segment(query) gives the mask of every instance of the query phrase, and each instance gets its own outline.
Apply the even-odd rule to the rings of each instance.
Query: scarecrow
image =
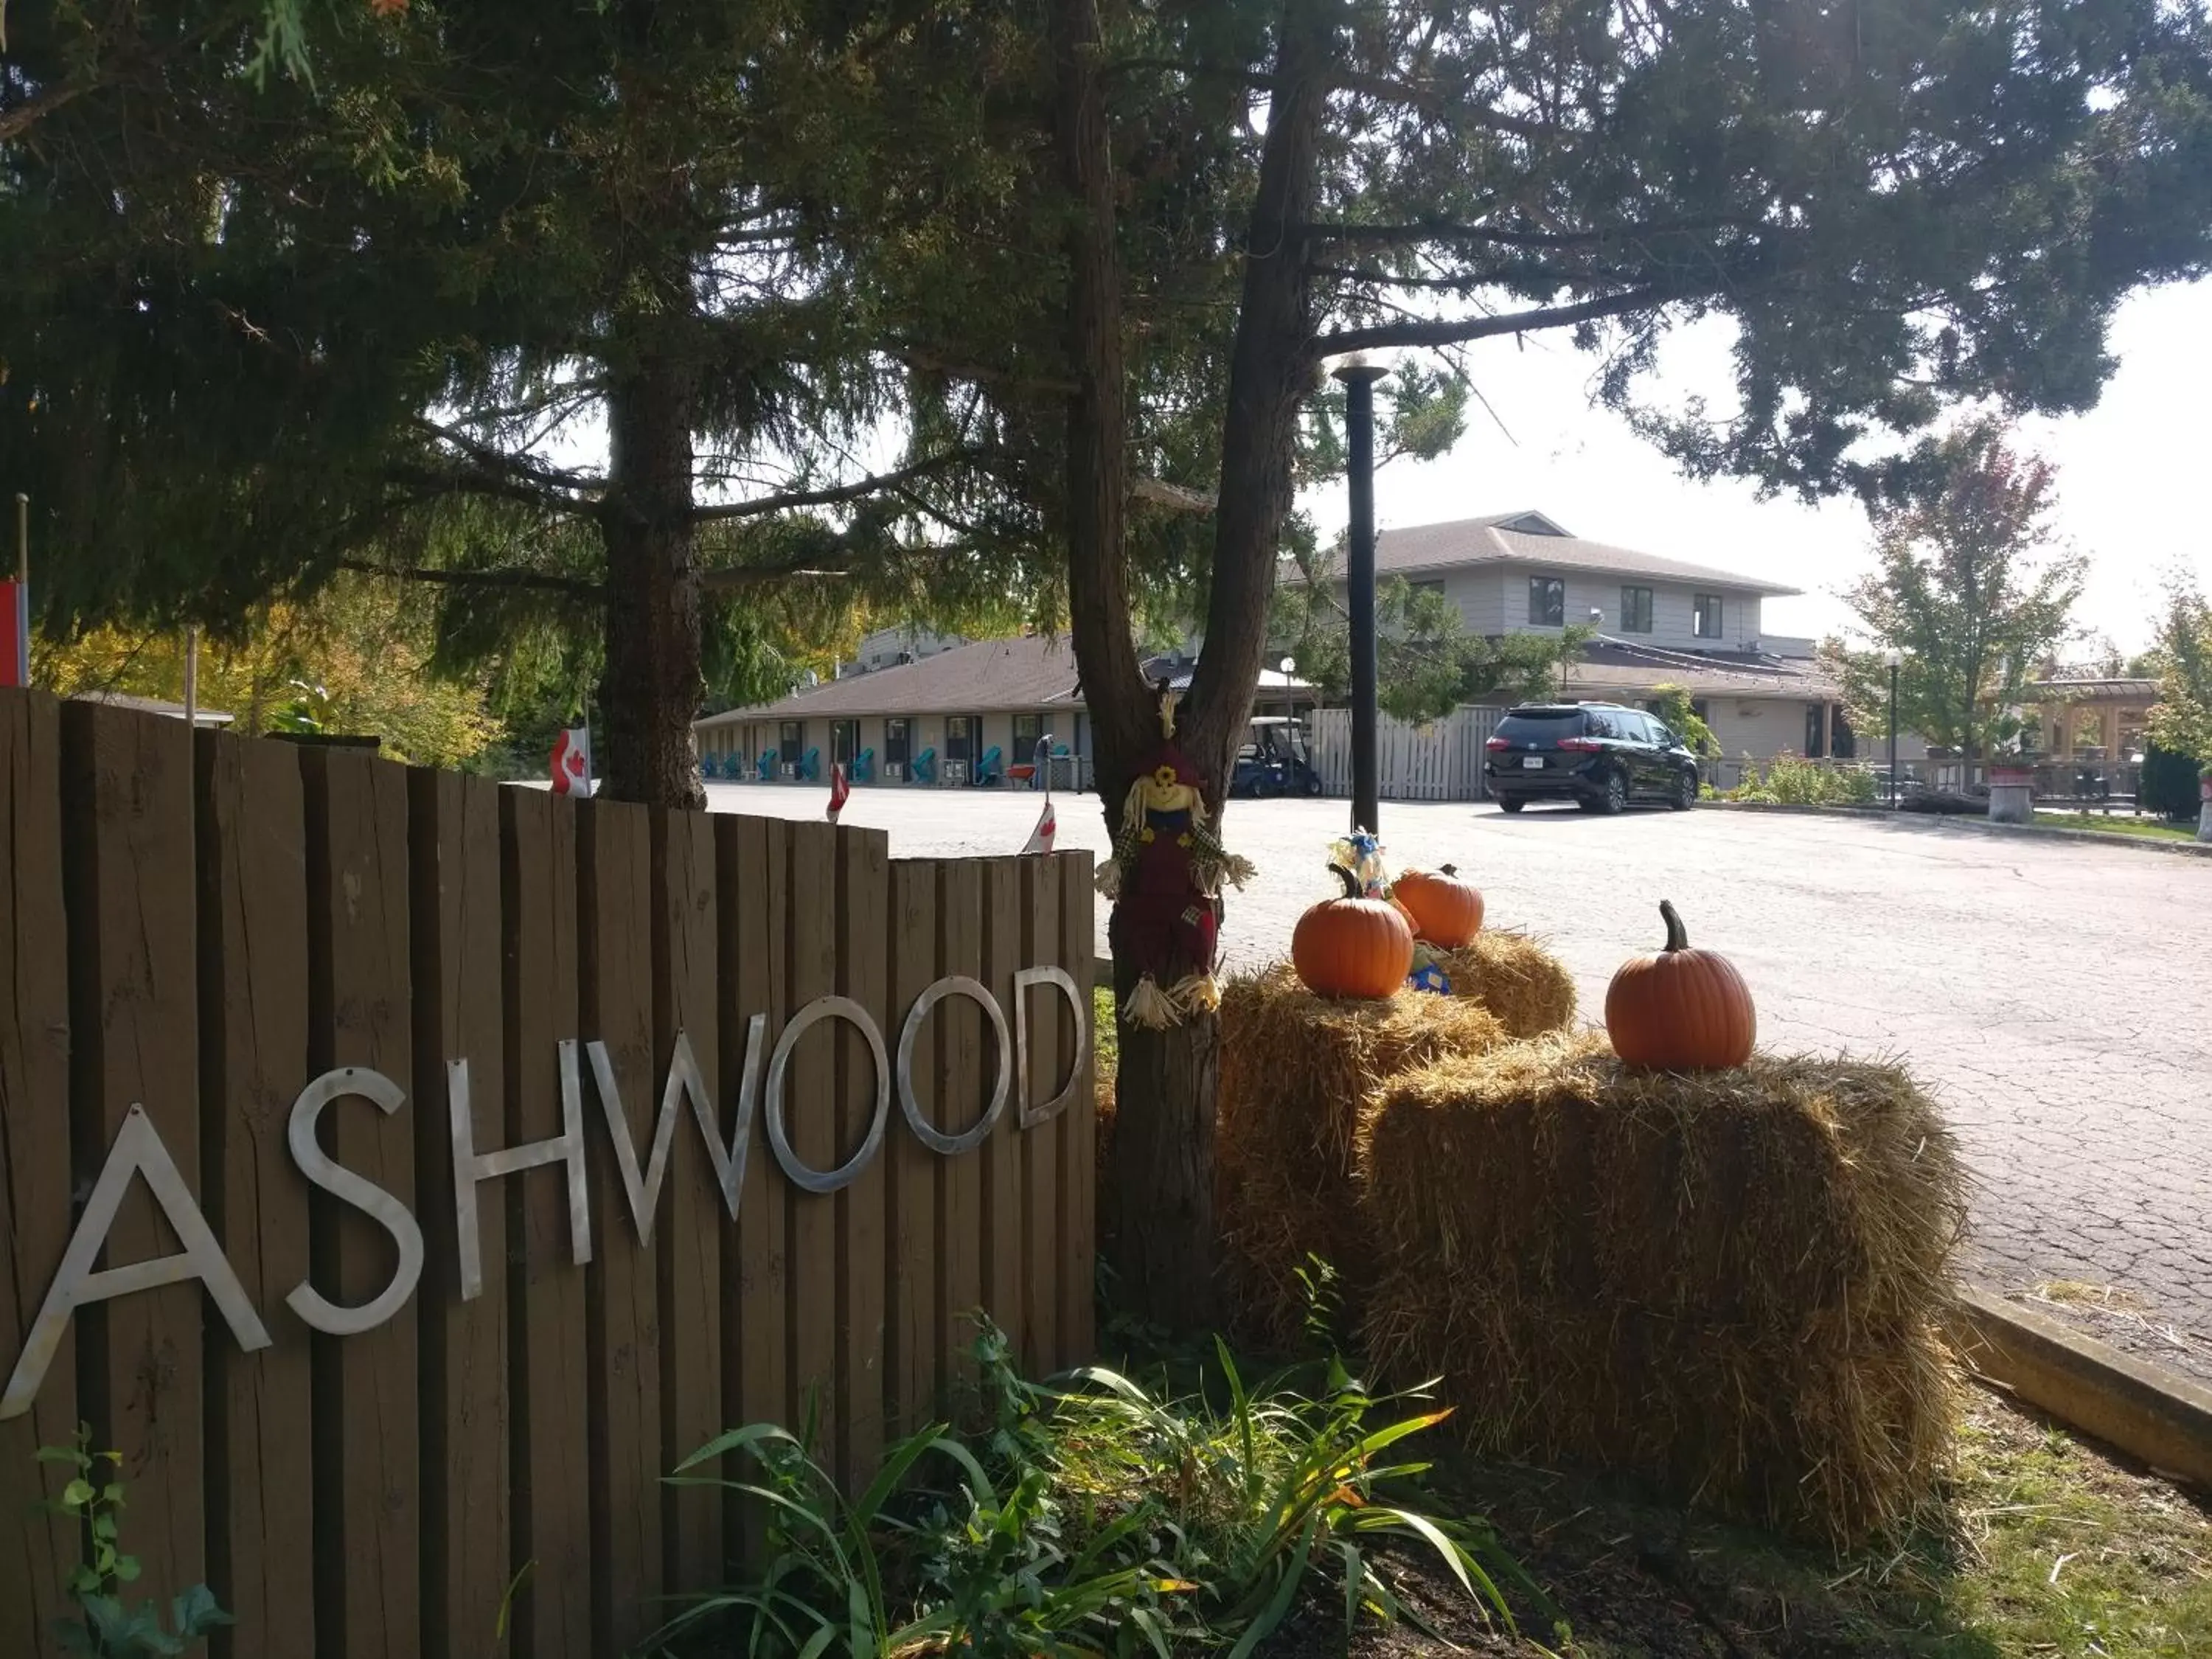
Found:
[[[1220,994],[1215,973],[1222,884],[1242,887],[1255,872],[1249,860],[1227,852],[1211,832],[1199,775],[1175,743],[1175,697],[1163,690],[1160,706],[1163,741],[1144,761],[1127,793],[1114,851],[1096,878],[1098,890],[1115,903],[1108,933],[1115,957],[1134,963],[1139,978],[1121,1010],[1131,1024],[1164,1030],[1219,1006]]]

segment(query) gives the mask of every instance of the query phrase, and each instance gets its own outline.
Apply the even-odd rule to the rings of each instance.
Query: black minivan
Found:
[[[1648,800],[1685,811],[1696,805],[1699,782],[1697,760],[1679,737],[1656,716],[1615,703],[1522,705],[1508,711],[1486,742],[1485,772],[1488,791],[1505,812],[1517,812],[1532,799],[1572,799],[1585,811],[1618,813],[1635,800]]]

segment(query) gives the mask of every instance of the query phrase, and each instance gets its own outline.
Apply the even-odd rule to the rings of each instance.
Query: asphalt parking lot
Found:
[[[1484,805],[1384,803],[1382,836],[1393,867],[1453,862],[1485,890],[1490,922],[1544,935],[1576,975],[1587,1011],[1595,1012],[1617,963],[1662,942],[1657,900],[1672,898],[1695,942],[1728,953],[1753,987],[1765,1047],[1897,1056],[1944,1103],[1978,1179],[1968,1265],[1983,1282],[2014,1292],[2051,1282],[2106,1291],[2098,1331],[2148,1358],[2212,1379],[2212,861],[2071,839],[1996,836],[1914,817],[1656,810],[1610,818],[1538,807],[1510,818]],[[1229,906],[1223,945],[1231,965],[1253,965],[1284,953],[1297,912],[1331,890],[1324,848],[1346,823],[1345,802],[1328,799],[1234,803],[1224,840],[1260,865],[1259,879]],[[889,829],[894,856],[1018,852],[1041,805],[1035,794],[945,790],[856,790],[842,821]],[[823,788],[715,785],[714,809],[818,817]],[[1060,845],[1105,848],[1108,828],[1094,797],[1058,797]]]

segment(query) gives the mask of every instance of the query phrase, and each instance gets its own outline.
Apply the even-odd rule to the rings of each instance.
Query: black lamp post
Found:
[[[1334,370],[1334,377],[1346,386],[1349,505],[1347,535],[1347,581],[1352,708],[1352,829],[1379,833],[1379,781],[1377,751],[1377,653],[1376,613],[1376,547],[1374,499],[1373,386],[1387,371],[1379,366],[1352,362]]]
[[[1899,804],[1899,789],[1897,751],[1897,712],[1899,669],[1902,659],[1901,652],[1893,647],[1886,653],[1890,679],[1888,717],[1888,782],[1891,809],[1894,810]]]

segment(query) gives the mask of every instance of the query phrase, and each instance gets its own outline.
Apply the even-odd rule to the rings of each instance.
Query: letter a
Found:
[[[127,1114],[0,1402],[0,1421],[28,1412],[75,1309],[142,1290],[198,1279],[222,1313],[240,1346],[249,1352],[270,1346],[272,1341],[143,1106],[134,1103]],[[94,1269],[133,1176],[140,1174],[185,1249],[179,1254],[105,1270]]]

